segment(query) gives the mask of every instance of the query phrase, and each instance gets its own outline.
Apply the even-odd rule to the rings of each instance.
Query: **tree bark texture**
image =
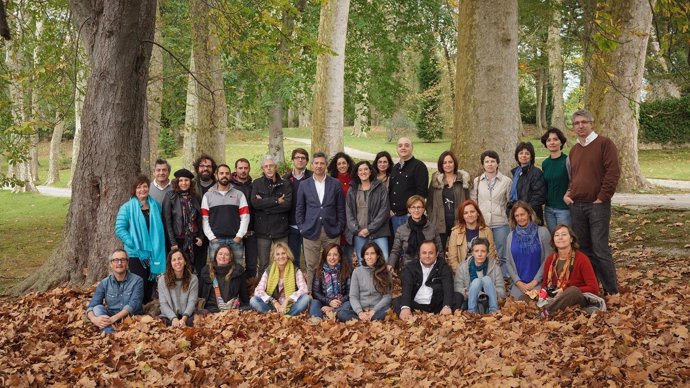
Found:
[[[142,171],[152,174],[155,167],[155,160],[160,156],[159,143],[159,139],[161,128],[161,118],[163,94],[163,51],[158,45],[153,45],[151,54],[149,74],[149,81],[147,91],[147,121],[148,153],[142,155],[146,163],[142,165]],[[156,11],[156,25],[154,35],[154,41],[160,44],[163,42],[160,18],[160,6],[158,5]]]
[[[49,166],[48,177],[45,183],[46,185],[50,185],[59,182],[60,156],[60,147],[64,129],[64,121],[60,113],[56,111],[55,124],[51,138],[49,156]]]
[[[617,43],[613,50],[598,50],[593,53],[592,77],[585,96],[585,106],[593,113],[596,131],[610,137],[618,147],[618,153],[621,169],[621,176],[618,186],[619,191],[628,191],[644,187],[648,185],[641,172],[638,157],[639,104],[645,65],[646,52],[652,17],[652,11],[655,1],[642,1],[612,0],[599,8],[610,14],[611,20],[617,28],[613,38]]]
[[[547,45],[548,51],[548,70],[550,81],[552,88],[552,102],[553,110],[551,116],[551,126],[565,131],[565,121],[563,91],[563,64],[560,33],[561,21],[560,8],[561,0],[553,0],[553,12],[551,22],[548,29]]]
[[[661,100],[671,98],[681,98],[681,92],[680,87],[670,79],[667,78],[669,74],[668,64],[666,58],[660,54],[660,45],[657,38],[655,29],[653,26],[650,30],[650,36],[648,44],[648,51],[650,59],[654,59],[654,63],[647,65],[648,75],[647,79],[648,83],[648,92],[645,97],[645,101]]]
[[[196,87],[197,83],[193,76],[196,71],[196,67],[194,59],[193,46],[190,55],[190,64],[189,69],[191,74],[188,77],[186,104],[185,120],[183,142],[183,163],[185,168],[193,171],[193,162],[198,155],[196,153],[198,114],[198,99],[196,91]]]
[[[490,2],[479,0],[468,0],[461,3],[459,11],[458,26],[458,50],[456,70],[456,98],[454,122],[455,135],[451,147],[458,157],[460,167],[476,173],[479,169],[478,153],[491,148],[499,154],[502,162],[500,166],[502,171],[507,173],[512,161],[519,129],[518,78],[518,60],[517,49],[518,33],[517,0],[505,0]]]
[[[91,70],[82,115],[82,140],[72,184],[72,198],[68,214],[64,238],[52,255],[40,269],[16,287],[13,292],[24,292],[30,290],[45,290],[60,283],[67,282],[79,286],[91,285],[107,273],[107,259],[114,249],[123,246],[114,233],[114,221],[119,207],[130,197],[129,190],[133,177],[140,172],[141,136],[146,118],[146,92],[151,44],[144,42],[153,40],[156,0],[112,0],[101,2],[86,0],[71,0],[70,5],[74,24],[82,29],[91,66]]]
[[[82,136],[82,116],[84,100],[88,79],[85,69],[79,68],[76,75],[76,86],[74,94],[75,125],[75,129],[72,148],[71,169],[70,179],[67,186],[71,188],[74,175],[76,171]],[[80,49],[79,57],[84,59],[84,61],[79,61],[85,66],[87,66],[88,61],[84,52]]]
[[[321,7],[318,42],[333,52],[318,53],[313,102],[311,152],[324,151],[329,158],[336,153],[343,150],[344,76],[346,38],[350,0],[331,0],[323,3]]]

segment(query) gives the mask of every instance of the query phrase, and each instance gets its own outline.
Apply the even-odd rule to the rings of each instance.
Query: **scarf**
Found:
[[[518,201],[518,189],[517,191],[519,178],[524,172],[526,174],[532,164],[528,164],[524,166],[520,166],[516,167],[513,176],[512,186],[510,196],[510,201]]]
[[[531,221],[526,227],[516,226],[513,234],[511,250],[520,279],[528,282],[533,279],[541,265],[541,251],[542,249],[538,234],[538,226]]]
[[[125,249],[130,257],[138,258],[146,269],[150,265],[150,275],[149,280],[155,280],[157,276],[165,272],[165,241],[160,206],[150,195],[147,199],[149,207],[149,227],[147,227],[147,223],[141,208],[141,204],[136,197],[132,197],[126,202],[122,206],[117,216],[118,221],[123,219],[127,226],[126,232],[129,238],[123,241]]]
[[[190,263],[194,263],[194,253],[195,239],[198,233],[198,225],[197,225],[199,214],[198,210],[192,205],[192,197],[188,191],[178,193],[181,207],[183,228],[180,235],[176,237],[183,240],[182,250],[186,255],[190,262]]]
[[[554,253],[552,261],[552,265],[549,267],[547,277],[547,285],[555,285],[559,288],[564,289],[567,287],[569,280],[570,275],[573,269],[575,258],[575,250],[571,250],[571,253],[568,258],[564,261],[561,273],[559,275],[557,272],[558,262],[560,258],[558,252]],[[555,283],[553,277],[556,273],[557,278]]]
[[[214,266],[214,275],[212,282],[217,304],[220,311],[225,311],[238,308],[240,302],[238,297],[234,298],[230,295],[230,281],[225,279],[229,272],[231,266]],[[223,293],[230,299],[226,302],[223,297]],[[223,281],[221,285],[218,280],[219,276]]]
[[[352,179],[351,175],[347,173],[338,173],[337,178],[340,182],[343,195],[345,197],[351,185]]]
[[[474,281],[473,280],[478,278],[478,272],[482,272],[483,276],[487,276],[488,262],[488,258],[480,265],[478,266],[476,265],[474,257],[471,257],[469,262],[469,266],[470,282]]]
[[[425,239],[423,232],[423,228],[427,223],[427,219],[426,215],[422,215],[422,217],[419,222],[416,222],[409,216],[407,222],[410,229],[410,234],[408,239],[408,243],[406,252],[409,257],[417,257],[419,252],[419,248],[421,244]]]
[[[341,291],[341,285],[339,277],[340,265],[339,263],[332,268],[326,263],[324,263],[322,268],[323,268],[324,281],[323,288],[325,292],[326,297],[331,300],[335,299],[339,300],[342,298]]]
[[[296,290],[296,277],[294,264],[288,260],[285,267],[283,280],[284,282],[284,297],[289,298]],[[281,291],[278,287],[280,279],[280,271],[277,264],[275,263],[271,265],[267,284],[266,293],[272,296],[276,299],[279,299]],[[278,297],[274,296],[276,292]]]

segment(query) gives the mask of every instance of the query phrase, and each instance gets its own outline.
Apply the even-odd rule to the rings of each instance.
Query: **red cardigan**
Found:
[[[588,292],[597,295],[599,294],[599,285],[595,273],[588,257],[580,251],[576,251],[575,259],[573,267],[567,286],[575,286],[579,288],[582,293]],[[548,272],[552,266],[553,259],[558,253],[554,253],[547,257],[544,266],[544,270],[542,288],[546,288],[548,285]],[[557,278],[557,274],[554,274],[554,286]]]

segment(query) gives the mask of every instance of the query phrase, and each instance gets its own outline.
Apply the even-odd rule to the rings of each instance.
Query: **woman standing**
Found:
[[[163,218],[166,231],[171,247],[171,251],[178,249],[183,252],[193,265],[196,274],[201,274],[201,271],[206,263],[206,259],[200,251],[202,243],[202,218],[200,210],[200,201],[192,184],[193,174],[188,170],[183,168],[174,173],[175,178],[172,182],[172,190],[166,193],[162,206]]]
[[[546,224],[551,233],[558,224],[571,225],[571,219],[569,207],[564,203],[563,198],[569,187],[570,165],[568,156],[562,152],[562,150],[567,140],[562,131],[556,128],[550,128],[541,138],[541,142],[549,151],[550,155],[542,163],[542,169],[547,188],[546,203],[544,214]]]
[[[455,275],[457,268],[471,253],[472,242],[478,238],[485,238],[489,243],[487,247],[487,254],[489,258],[496,259],[499,264],[493,236],[491,229],[487,226],[480,209],[476,202],[472,200],[466,200],[459,207],[457,213],[457,223],[452,229],[448,250],[448,257],[447,262]]]
[[[158,279],[158,290],[160,305],[161,317],[168,326],[179,327],[189,327],[193,326],[194,315],[198,294],[198,281],[197,276],[193,275],[189,264],[182,251],[175,249],[171,249],[166,261],[166,273]]]
[[[165,271],[165,239],[160,206],[149,194],[149,180],[145,175],[140,175],[135,178],[130,191],[131,198],[120,207],[115,221],[115,233],[122,242],[129,257],[129,270],[144,279],[144,293],[143,304],[150,302],[152,298],[156,277]]]
[[[317,271],[314,276],[312,286],[312,293],[313,297],[310,308],[311,323],[316,324],[321,321],[324,313],[330,312],[337,313],[349,299],[349,294],[352,270],[349,261],[345,258],[339,245],[330,242],[323,251],[323,253]]]
[[[548,231],[545,227],[536,225],[536,215],[533,209],[527,202],[519,200],[514,204],[510,214],[511,225],[514,229],[508,234],[506,250],[508,270],[513,283],[510,292],[515,299],[521,298],[525,294],[533,290],[538,290],[541,284],[544,267],[543,266],[545,258],[553,252],[550,243],[550,236]]]
[[[392,249],[388,261],[391,270],[399,266],[401,272],[405,265],[409,262],[417,260],[419,256],[419,248],[424,241],[428,240],[435,241],[438,257],[443,257],[444,253],[441,246],[441,239],[434,225],[429,221],[424,213],[425,209],[425,201],[423,197],[419,195],[413,195],[406,202],[409,216],[407,222],[399,227],[396,232]]]
[[[244,267],[239,264],[236,264],[230,246],[225,244],[221,244],[215,253],[215,257],[201,270],[201,279],[202,285],[199,297],[205,300],[204,308],[206,312],[215,313],[237,308],[248,305],[249,300],[246,279],[246,273]]]
[[[515,159],[519,165],[510,171],[513,175],[508,211],[514,203],[519,200],[527,202],[533,209],[537,217],[537,225],[543,225],[543,211],[542,207],[546,200],[546,183],[541,170],[535,166],[535,153],[533,145],[527,142],[520,142],[516,148],[515,153]]]
[[[376,176],[376,179],[382,182],[387,190],[388,190],[389,177],[394,164],[391,155],[386,151],[382,151],[377,153],[374,159],[373,169]]]
[[[351,186],[353,173],[355,171],[354,162],[350,156],[343,152],[339,152],[334,155],[327,167],[327,170],[330,176],[338,179],[341,185],[343,198],[346,202],[348,192]],[[352,264],[353,256],[353,249],[352,244],[347,242],[346,231],[341,235],[340,244],[343,248],[345,256]]]
[[[361,249],[368,241],[374,241],[382,250],[386,261],[388,256],[390,229],[388,223],[390,210],[388,196],[388,191],[381,181],[372,179],[372,167],[368,161],[361,161],[356,164],[352,182],[352,186],[347,195],[346,202],[346,220],[347,224],[345,234],[348,244],[353,245],[359,264],[362,264]]]
[[[452,151],[444,151],[440,156],[437,163],[438,170],[433,173],[428,191],[426,210],[430,221],[436,228],[440,235],[443,249],[446,250],[448,238],[451,233],[451,228],[455,225],[456,221],[455,215],[459,205],[469,198],[469,192],[470,176],[466,171],[458,169],[458,164],[457,159]]]

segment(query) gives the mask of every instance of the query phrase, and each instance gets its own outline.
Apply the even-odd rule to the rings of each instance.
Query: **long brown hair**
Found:
[[[167,288],[174,288],[176,285],[176,277],[173,267],[172,269],[171,261],[174,254],[179,252],[182,256],[184,260],[183,276],[182,281],[182,291],[188,291],[189,287],[191,281],[192,273],[191,267],[188,261],[186,256],[183,251],[176,249],[172,249],[167,256],[166,261],[165,282]]]
[[[340,245],[333,243],[329,243],[323,250],[320,261],[318,267],[319,274],[323,273],[323,266],[327,261],[327,257],[332,248],[336,248],[340,259],[340,263],[339,278],[340,282],[344,284],[347,280],[351,273],[352,269],[351,270],[350,260],[346,258]]]
[[[476,210],[478,214],[477,223],[480,229],[488,227],[478,204],[474,200],[468,199],[463,202],[458,208],[456,219],[456,224],[463,228],[466,228],[466,223],[464,219],[464,211],[467,206],[473,206]]]
[[[374,265],[373,283],[376,290],[383,295],[391,293],[393,286],[391,277],[383,257],[383,253],[380,247],[374,242],[369,242],[362,247],[361,255],[364,259],[364,254],[369,248],[373,248],[377,256],[377,260]],[[363,266],[367,266],[366,261],[363,259]]]
[[[232,274],[235,268],[234,257],[232,250],[229,245],[225,244],[221,244],[217,249],[213,258],[209,266],[209,275],[211,280],[215,280],[215,268],[218,264],[216,258],[220,249],[224,248],[228,250],[230,255],[229,270],[225,277],[226,281],[231,279]]]

